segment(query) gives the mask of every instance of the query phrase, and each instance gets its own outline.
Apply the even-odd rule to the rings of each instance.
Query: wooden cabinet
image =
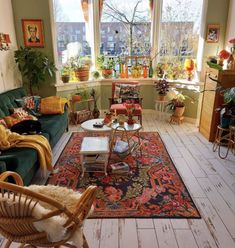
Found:
[[[222,87],[227,88],[235,87],[235,70],[227,70],[219,71],[212,68],[208,68],[206,72],[203,97],[202,101],[202,105],[200,121],[199,130],[209,141],[213,142],[215,138],[216,130],[217,126],[220,121],[220,113],[214,111],[216,108],[220,107],[223,102],[223,97],[220,93],[218,88],[220,85],[214,80],[218,80],[222,86]]]

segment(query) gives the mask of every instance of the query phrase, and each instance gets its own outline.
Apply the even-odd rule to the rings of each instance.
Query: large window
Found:
[[[118,56],[121,55],[150,55],[150,34],[151,26],[150,15],[149,0],[134,0],[130,1],[124,0],[106,0],[104,2],[102,18],[101,17],[100,53],[103,54]]]
[[[182,67],[183,64],[186,58],[196,59],[197,55],[199,35],[200,27],[201,15],[203,0],[162,0],[162,8],[160,28],[160,45],[159,49],[160,53],[160,62],[167,64],[172,64],[176,67]]]
[[[81,1],[77,0],[54,0],[54,14],[56,31],[57,37],[57,44],[58,66],[61,70],[62,65],[66,63],[69,58],[79,56],[91,56],[91,49],[89,43],[89,33],[87,30],[81,5]]]

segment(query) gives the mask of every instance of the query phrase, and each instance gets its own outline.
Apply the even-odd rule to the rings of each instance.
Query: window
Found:
[[[173,64],[182,68],[185,58],[189,57],[195,59],[197,56],[200,26],[201,15],[203,0],[162,0],[162,11],[160,27],[160,45],[159,49],[160,53],[160,62],[168,64]]]
[[[121,55],[149,55],[150,51],[150,36],[151,24],[150,17],[149,0],[135,0],[131,1],[121,0],[104,0],[103,12],[101,20],[101,34],[108,34],[108,36],[101,36],[101,43],[102,45],[100,50],[101,54],[106,54],[118,56]],[[145,43],[149,43],[149,45],[145,47]]]
[[[87,32],[86,25],[84,18],[80,1],[69,0],[63,1],[65,0],[53,0],[54,12],[55,24],[57,36],[56,38],[57,44],[58,68],[61,68],[63,64],[67,62],[68,58],[74,56],[78,55],[85,56],[91,56],[91,50],[89,44],[89,38],[88,36],[89,32]]]

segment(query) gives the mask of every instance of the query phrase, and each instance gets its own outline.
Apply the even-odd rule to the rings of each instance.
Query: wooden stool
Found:
[[[230,144],[233,155],[235,155],[235,126],[231,126],[229,127],[230,133],[229,137],[230,141]]]
[[[174,123],[181,124],[184,118],[184,116],[176,116],[172,115],[170,118],[170,123]]]
[[[218,147],[218,154],[221,159],[225,159],[227,157],[231,144],[231,133],[229,128],[223,128],[219,125],[217,126],[216,137],[213,146],[213,151],[214,153],[217,149]],[[221,146],[227,146],[227,150],[225,155],[223,156],[222,157],[221,150]]]

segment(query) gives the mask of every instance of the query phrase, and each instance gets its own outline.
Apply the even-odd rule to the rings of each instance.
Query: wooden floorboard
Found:
[[[181,125],[172,125],[165,121],[158,121],[155,111],[149,112],[143,114],[143,121],[144,131],[160,132],[159,133],[175,165],[201,214],[202,219],[91,219],[87,220],[84,226],[84,232],[87,238],[90,248],[219,248],[235,248],[235,156],[230,153],[227,159],[221,160],[216,153],[212,152],[212,144],[205,139],[198,131],[197,127],[188,123],[184,123]],[[73,131],[82,131],[79,126],[71,126],[69,132],[64,134],[53,150],[53,163],[55,163]],[[44,183],[39,174],[34,181]],[[0,246],[3,247],[3,239]],[[15,243],[12,247],[16,247]]]

